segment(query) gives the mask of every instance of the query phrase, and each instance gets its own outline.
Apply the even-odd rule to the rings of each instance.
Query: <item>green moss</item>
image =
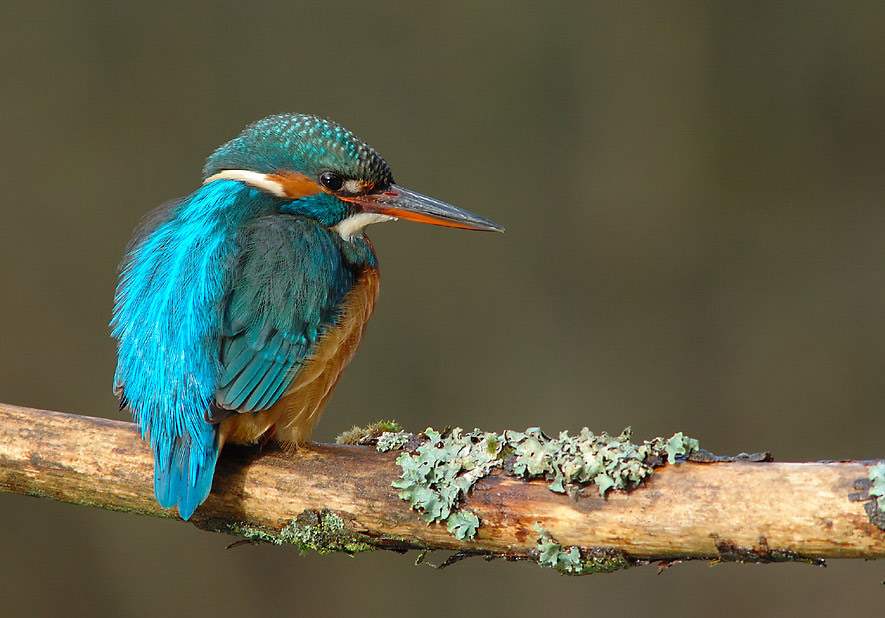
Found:
[[[234,522],[232,523],[225,523],[221,532],[241,537],[246,540],[255,543],[269,543],[280,546],[283,542],[278,531],[240,522]]]
[[[460,539],[473,539],[481,522],[475,513],[461,509],[460,505],[477,481],[495,469],[526,479],[546,478],[553,492],[575,494],[590,484],[595,485],[601,496],[611,489],[627,490],[636,486],[653,473],[654,467],[668,461],[672,463],[698,449],[698,442],[679,433],[668,439],[656,438],[639,445],[632,443],[629,428],[614,438],[605,433],[596,435],[585,428],[574,438],[564,431],[556,438],[549,438],[537,427],[521,432],[508,430],[501,434],[480,431],[465,432],[459,428],[441,433],[429,428],[419,436],[400,431],[383,433],[376,441],[378,451],[403,448],[417,439],[426,438],[419,446],[400,455],[396,461],[402,470],[401,476],[392,483],[400,491],[400,496],[422,515],[428,524],[435,522],[445,523],[448,531]]]
[[[782,549],[770,548],[765,537],[761,538],[758,546],[746,547],[738,545],[731,541],[713,537],[720,558],[711,564],[719,562],[764,563],[798,562],[820,566],[826,566],[825,561],[821,558],[805,556],[794,551]]]
[[[536,529],[540,536],[537,543],[537,561],[539,565],[558,570],[567,575],[584,575],[596,573],[609,573],[628,568],[635,565],[622,551],[598,548],[583,550],[577,546],[563,547],[544,529],[536,523]]]
[[[339,516],[327,508],[319,511],[306,510],[279,530],[238,522],[229,522],[214,520],[203,523],[200,527],[237,536],[254,543],[270,543],[275,545],[290,544],[296,545],[303,551],[312,549],[322,554],[337,552],[353,554],[374,549],[370,544],[361,541],[349,531],[345,521]]]
[[[355,425],[349,430],[338,435],[336,439],[336,444],[343,445],[365,445],[374,443],[382,434],[401,432],[402,428],[395,420],[380,420],[364,427],[360,427]]]
[[[347,528],[343,519],[328,509],[323,509],[319,511],[306,510],[284,527],[280,533],[281,541],[299,545],[302,551],[312,549],[321,554],[337,552],[352,554],[373,550],[372,546],[357,539]]]

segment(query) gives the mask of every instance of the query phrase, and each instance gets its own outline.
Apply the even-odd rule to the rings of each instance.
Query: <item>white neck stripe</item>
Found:
[[[283,186],[280,182],[270,179],[267,174],[246,170],[225,170],[207,178],[204,182],[204,185],[217,180],[231,180],[238,181],[281,198],[285,198],[285,191]]]

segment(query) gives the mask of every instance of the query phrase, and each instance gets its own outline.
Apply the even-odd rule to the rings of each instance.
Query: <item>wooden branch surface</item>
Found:
[[[392,549],[431,548],[460,550],[521,558],[537,549],[538,523],[562,545],[621,550],[630,558],[657,560],[727,557],[731,551],[749,551],[759,559],[785,552],[808,558],[872,558],[885,556],[885,532],[870,524],[859,491],[868,475],[868,465],[861,462],[796,463],[732,463],[667,465],[657,470],[645,486],[629,493],[611,492],[603,500],[592,487],[577,499],[551,492],[543,481],[527,482],[496,473],[478,483],[464,505],[482,519],[476,540],[459,542],[440,525],[426,525],[390,485],[399,474],[395,452],[379,453],[370,447],[309,445],[291,454],[272,449],[226,447],[220,459],[211,495],[191,519],[198,527],[231,531],[246,527],[279,531],[305,511],[327,509],[340,516],[358,541]],[[132,423],[17,407],[0,403],[0,490],[160,517],[178,517],[173,511],[163,511],[153,499],[153,456]]]

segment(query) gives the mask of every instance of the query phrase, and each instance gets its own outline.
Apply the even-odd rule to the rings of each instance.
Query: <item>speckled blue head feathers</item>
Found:
[[[334,171],[348,178],[368,180],[381,189],[394,182],[389,166],[375,150],[339,124],[316,116],[301,114],[281,114],[268,117],[251,124],[239,136],[220,147],[208,159],[203,172],[204,180],[224,170],[241,169],[271,174],[283,172],[295,172],[315,178],[328,171]]]

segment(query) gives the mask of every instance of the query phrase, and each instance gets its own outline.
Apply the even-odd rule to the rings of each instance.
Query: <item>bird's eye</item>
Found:
[[[338,174],[334,172],[329,171],[322,174],[320,178],[321,183],[327,188],[332,191],[337,191],[341,189],[344,183],[344,179]]]

